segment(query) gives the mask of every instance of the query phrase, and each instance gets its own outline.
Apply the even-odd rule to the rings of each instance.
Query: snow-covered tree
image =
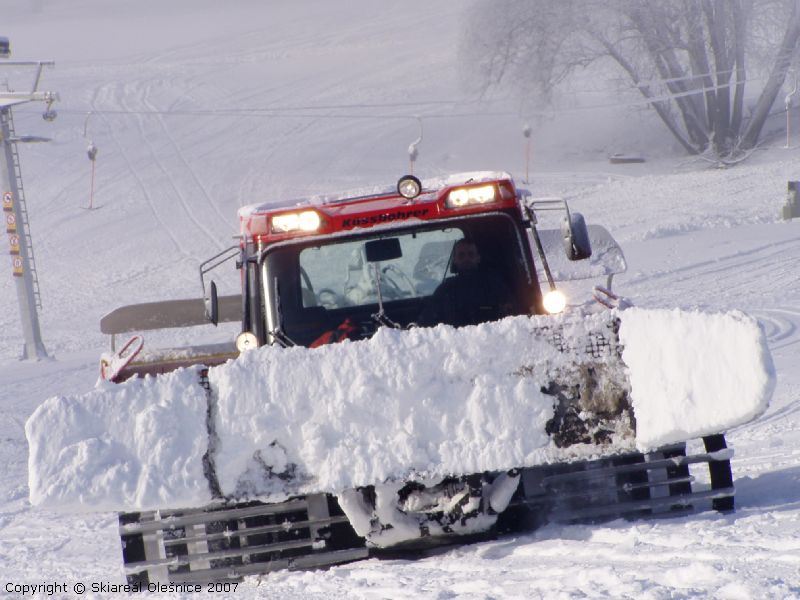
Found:
[[[797,53],[800,39],[800,0],[580,0],[479,0],[475,5],[461,51],[466,63],[478,66],[478,78],[484,89],[514,81],[529,90],[547,96],[579,69],[589,69],[603,59],[611,59],[656,113],[689,154],[712,152],[720,157],[733,157],[754,147]]]

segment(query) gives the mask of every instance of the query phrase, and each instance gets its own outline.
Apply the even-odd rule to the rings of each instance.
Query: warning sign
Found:
[[[16,234],[9,234],[10,250],[10,254],[14,255],[18,255],[20,251],[19,244],[19,236]]]
[[[11,192],[4,192],[3,197],[3,211],[8,212],[13,211],[13,196]]]
[[[6,221],[7,233],[16,233],[17,229],[16,224],[16,219],[14,214],[7,214],[6,217]]]
[[[12,259],[13,276],[23,276],[23,262],[22,258],[18,256],[14,256]]]

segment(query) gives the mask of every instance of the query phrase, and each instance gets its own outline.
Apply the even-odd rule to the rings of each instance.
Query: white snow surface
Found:
[[[524,122],[532,123],[529,187],[535,196],[566,195],[572,208],[611,231],[624,247],[629,270],[614,279],[614,289],[645,309],[685,309],[717,314],[740,310],[759,320],[778,375],[771,404],[763,415],[728,432],[736,490],[737,512],[591,525],[549,525],[532,533],[456,548],[418,561],[370,560],[316,572],[282,572],[245,580],[229,598],[367,599],[674,598],[800,598],[800,220],[780,221],[788,180],[798,179],[798,107],[792,106],[790,148],[785,148],[785,112],[769,122],[760,150],[734,169],[710,169],[705,161],[685,158],[649,111],[612,106],[619,97],[597,89],[619,79],[619,73],[595,74],[569,92],[576,102],[543,118],[521,114],[516,103],[494,92],[477,99],[458,86],[460,67],[456,53],[469,3],[329,1],[95,0],[0,1],[14,60],[55,59],[55,68],[45,68],[40,89],[59,91],[58,118],[50,124],[41,119],[42,106],[30,104],[14,110],[17,134],[50,136],[53,142],[19,146],[42,301],[41,317],[43,340],[53,361],[18,361],[23,341],[10,259],[0,260],[0,329],[0,594],[21,599],[23,584],[64,583],[69,589],[52,597],[75,598],[74,584],[87,585],[83,598],[107,598],[91,585],[124,582],[116,513],[70,515],[30,505],[27,473],[29,452],[23,424],[46,398],[84,395],[97,379],[97,360],[109,343],[99,330],[99,319],[118,305],[198,296],[197,264],[233,243],[239,206],[362,188],[390,187],[408,168],[407,146],[419,136],[418,114],[425,129],[414,171],[422,179],[469,171],[510,171],[519,184],[526,180]],[[148,334],[145,347],[230,341],[238,330],[232,326]],[[87,211],[92,169],[85,152],[89,137],[98,145],[94,210]],[[609,154],[636,151],[648,159],[639,165],[609,165]],[[233,271],[215,276],[222,294],[235,293],[239,282]],[[11,88],[26,89],[34,74],[7,75]],[[588,299],[589,289],[569,286],[575,304]],[[197,594],[152,594],[151,598],[197,598]],[[43,588],[27,597],[47,597]]]

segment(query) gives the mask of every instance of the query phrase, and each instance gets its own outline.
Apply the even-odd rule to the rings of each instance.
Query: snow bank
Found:
[[[757,321],[738,311],[719,314],[708,314],[676,310],[646,310],[635,308],[623,312],[620,335],[623,346],[623,359],[629,369],[632,402],[636,419],[637,445],[643,449],[722,431],[738,424],[747,422],[765,412],[775,384],[775,373],[765,338]]]
[[[206,401],[194,370],[99,389],[84,396],[50,398],[31,416],[26,428],[31,449],[29,467],[31,502],[71,509],[84,507],[113,510],[204,505],[210,498],[201,462],[208,445],[223,494],[278,500],[299,492],[333,491],[406,477],[430,477],[510,468],[634,448],[634,439],[619,439],[605,450],[592,446],[554,447],[544,428],[554,414],[554,398],[541,392],[559,370],[569,368],[571,355],[558,352],[543,333],[543,326],[562,325],[564,339],[575,340],[609,324],[609,312],[582,318],[513,317],[496,323],[458,329],[445,326],[407,331],[381,330],[372,339],[312,349],[264,347],[208,371],[214,397],[210,426],[214,434],[207,438]],[[739,312],[719,315],[632,309],[620,313],[622,338],[638,432],[635,444],[642,448],[717,432],[750,420],[765,409],[774,384],[774,374],[758,324]]]
[[[93,391],[78,397],[53,397],[41,404],[27,421],[25,428],[29,446],[29,492],[31,504],[76,510],[118,510],[124,507],[186,506],[208,503],[211,498],[203,472],[202,458],[207,450],[206,422],[207,402],[204,390],[197,384],[198,376],[194,369],[182,369],[162,377],[132,380],[120,385],[103,382]]]

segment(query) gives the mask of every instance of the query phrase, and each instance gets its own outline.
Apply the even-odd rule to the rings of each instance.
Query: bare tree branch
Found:
[[[608,53],[621,67],[627,71],[633,82],[644,97],[651,100],[650,104],[654,109],[667,127],[686,150],[689,154],[694,155],[699,153],[698,149],[692,145],[690,141],[686,139],[671,114],[669,113],[668,106],[662,101],[653,100],[653,95],[647,85],[640,85],[638,74],[632,64],[607,40],[603,38],[598,38],[598,40],[606,49]]]
[[[764,88],[753,112],[753,116],[747,126],[740,145],[740,149],[749,149],[756,145],[765,121],[778,93],[783,85],[787,73],[800,39],[800,0],[793,0],[793,8],[787,29],[781,43],[768,81]]]
[[[535,92],[540,100],[552,99],[552,92],[579,70],[585,69],[607,56],[636,87],[683,148],[691,154],[708,152],[735,160],[732,154],[755,146],[800,43],[800,0],[585,0],[478,0],[468,44],[470,60],[479,66],[485,90],[510,82],[524,82],[526,93]],[[771,48],[769,75],[749,120],[745,122],[745,87],[749,70],[760,75],[767,47]]]

